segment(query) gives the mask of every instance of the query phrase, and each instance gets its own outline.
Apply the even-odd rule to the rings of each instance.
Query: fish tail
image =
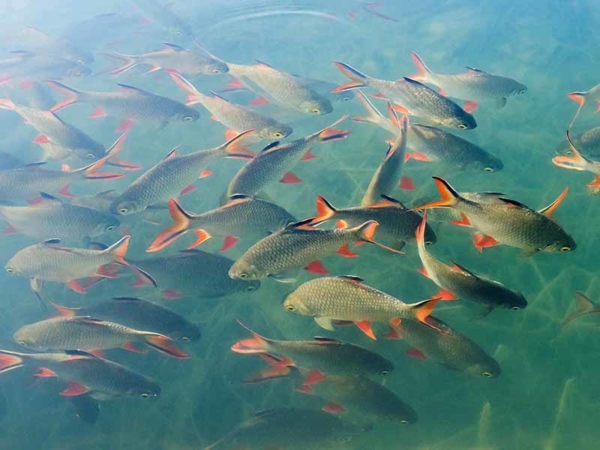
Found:
[[[363,106],[367,112],[366,116],[361,116],[353,117],[352,120],[356,122],[361,122],[374,124],[383,127],[386,121],[385,117],[373,104],[361,90],[357,90],[357,98]]]
[[[157,284],[153,277],[145,271],[125,260],[125,256],[127,252],[131,236],[127,235],[103,251],[105,253],[111,255],[115,262],[128,267],[132,270],[141,278],[143,277],[147,282],[157,288]],[[139,280],[137,285],[140,285]]]
[[[561,324],[561,328],[563,328],[569,323],[579,317],[589,314],[598,313],[600,312],[600,308],[589,299],[586,295],[579,291],[575,291],[575,295],[576,309],[570,314],[565,318]]]
[[[231,346],[231,350],[237,353],[247,354],[260,353],[265,353],[269,350],[270,346],[270,340],[256,333],[247,327],[240,321],[238,319],[238,323],[244,328],[252,334],[252,337],[247,339],[241,340],[237,342]]]
[[[317,216],[312,219],[311,225],[316,225],[324,222],[333,218],[338,210],[328,201],[322,196],[318,195],[316,203]]]
[[[418,247],[421,250],[425,250],[425,232],[427,224],[427,220],[426,211],[424,211],[422,220],[418,226],[416,230],[416,239]]]
[[[58,314],[53,317],[73,317],[77,315],[77,310],[78,312],[79,308],[69,308],[55,303],[50,301],[50,303],[53,307],[57,309],[58,313]]]
[[[307,141],[315,139],[318,142],[324,142],[344,139],[352,132],[349,130],[345,130],[333,128],[342,122],[347,119],[348,115],[344,115],[332,124],[330,126],[326,127],[321,130],[306,137]]]
[[[163,249],[185,234],[189,231],[189,224],[192,217],[188,212],[183,209],[175,199],[171,198],[169,200],[169,213],[174,223],[160,232],[147,250],[147,252],[155,252]]]
[[[445,180],[441,178],[437,177],[433,177],[436,183],[439,192],[442,198],[441,200],[432,202],[418,207],[412,208],[412,210],[421,210],[438,207],[451,207],[457,204],[458,200],[461,198],[457,191]]]
[[[167,71],[175,83],[182,89],[188,93],[186,101],[186,105],[190,106],[194,104],[200,103],[199,99],[203,96],[190,81],[177,72],[173,70],[167,70]]]
[[[576,170],[584,171],[589,161],[585,157],[581,155],[579,151],[575,147],[571,139],[569,131],[567,131],[567,140],[569,144],[571,150],[573,154],[569,156],[570,155],[563,155],[557,156],[552,159],[553,164],[559,167]]]
[[[349,65],[342,62],[334,62],[334,63],[340,72],[347,77],[352,81],[341,85],[335,88],[331,93],[336,93],[359,88],[367,86],[369,82],[369,77],[359,71],[355,69]]]
[[[415,318],[420,321],[427,324],[426,320],[434,310],[436,303],[442,299],[438,297],[422,301],[411,306],[414,312]]]
[[[119,75],[133,68],[138,65],[138,58],[132,55],[128,55],[112,51],[107,51],[109,52],[104,52],[104,54],[117,59],[122,60],[124,64],[114,69],[109,72],[113,75]]]
[[[256,156],[254,152],[251,151],[247,148],[241,145],[241,142],[245,139],[255,131],[254,129],[250,129],[243,132],[235,136],[220,146],[219,149],[225,151],[226,157],[230,158],[243,159],[247,160],[252,159]]]
[[[186,359],[190,357],[189,355],[174,345],[169,337],[155,333],[146,333],[143,337],[146,344],[160,352],[165,354],[171,357],[181,359]]]
[[[257,355],[262,358],[269,366],[268,368],[257,373],[243,380],[244,383],[257,383],[278,378],[288,377],[290,375],[291,369],[289,365],[283,360],[267,353],[261,353]]]
[[[358,235],[358,240],[370,243],[375,245],[383,249],[393,252],[393,253],[404,254],[404,253],[396,249],[387,246],[377,242],[373,239],[375,231],[379,224],[378,221],[370,220],[358,226],[353,229]]]
[[[412,60],[416,67],[417,71],[416,73],[408,77],[414,80],[422,82],[427,81],[430,76],[432,72],[426,65],[420,56],[415,52],[411,52],[411,56]]]
[[[56,90],[64,95],[65,97],[64,99],[56,103],[50,110],[52,112],[56,112],[72,104],[77,103],[80,99],[83,93],[73,88],[67,86],[59,82],[50,80],[46,82]]]
[[[16,106],[15,105],[13,101],[9,99],[0,99],[0,109],[2,109],[14,111]]]
[[[4,373],[14,369],[20,368],[24,365],[23,358],[22,359],[23,354],[17,352],[13,352],[5,350],[0,350],[0,373]]]
[[[108,155],[89,165],[73,171],[72,170],[71,174],[78,174],[89,180],[101,180],[116,179],[120,178],[124,176],[123,174],[114,173],[110,172],[97,172],[112,156]]]

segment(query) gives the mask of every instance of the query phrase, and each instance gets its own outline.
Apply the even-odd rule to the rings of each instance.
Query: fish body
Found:
[[[394,366],[392,362],[365,348],[348,343],[332,339],[319,337],[312,341],[288,341],[268,339],[249,330],[254,334],[252,338],[239,341],[231,347],[234,352],[244,354],[259,354],[264,353],[278,355],[287,358],[286,365],[317,371],[321,374],[325,375],[355,376],[360,375],[368,376],[373,375],[386,375],[393,370]]]
[[[195,341],[200,338],[201,332],[199,327],[173,311],[161,305],[141,299],[129,297],[121,297],[108,300],[95,302],[91,305],[79,308],[69,308],[58,305],[54,305],[58,310],[61,317],[70,317],[79,316],[90,317],[104,321],[117,323],[136,330],[146,330],[167,336],[174,340]]]
[[[492,378],[501,375],[501,369],[497,361],[490,356],[477,344],[465,336],[459,333],[437,318],[430,316],[426,319],[430,326],[416,321],[404,321],[401,327],[401,338],[412,348],[418,350],[419,357],[424,357],[453,370],[464,372],[475,377]]]
[[[49,111],[43,111],[23,105],[18,105],[7,99],[0,99],[0,108],[12,110],[18,114],[39,133],[38,137],[33,141],[42,144],[53,144],[61,148],[68,154],[72,153],[82,158],[89,160],[97,160],[105,156],[106,150],[104,146],[79,129],[72,125],[65,122],[53,113]]]
[[[165,44],[165,48],[161,50],[138,55],[128,55],[115,52],[110,52],[106,54],[121,60],[125,63],[111,72],[112,74],[117,75],[121,74],[139,65],[145,65],[150,67],[149,73],[159,70],[171,70],[184,75],[193,77],[201,75],[211,75],[222,74],[228,72],[227,64],[219,60],[214,59],[210,56],[189,50],[173,44]]]
[[[461,224],[472,227],[480,233],[474,235],[474,242],[478,249],[495,245],[502,244],[522,249],[527,254],[532,254],[539,251],[550,252],[567,252],[575,249],[576,245],[573,240],[559,224],[552,219],[553,212],[566,195],[567,189],[551,205],[537,212],[520,203],[498,195],[495,202],[476,202],[463,198],[443,179],[434,177],[443,200],[414,208],[415,209],[426,209],[432,207],[451,207],[460,212],[463,217]]]
[[[190,230],[195,230],[199,239],[191,246],[193,247],[213,236],[220,236],[231,240],[231,244],[225,243],[222,251],[226,250],[235,244],[240,236],[265,236],[275,231],[280,230],[292,223],[296,222],[295,218],[284,209],[271,202],[243,195],[236,195],[228,203],[216,209],[200,214],[192,214],[184,210],[174,199],[170,199],[169,208],[174,224],[161,232],[153,242],[148,251],[156,251],[166,247]]]
[[[170,6],[164,4],[156,0],[129,0],[131,4],[138,8],[147,19],[161,26],[174,36],[179,38],[188,37],[193,37],[193,32],[191,26],[185,22],[176,14],[171,10]]]
[[[70,204],[47,194],[43,194],[41,203],[31,206],[10,206],[0,205],[0,217],[10,224],[10,231],[22,233],[40,240],[55,238],[67,241],[79,240],[89,237],[95,237],[114,230],[119,226],[119,220],[114,216],[91,209]]]
[[[77,79],[85,77],[91,74],[91,68],[58,56],[39,54],[23,51],[12,53],[14,55],[0,61],[0,83],[4,83],[10,80],[19,79],[25,79],[35,81],[44,81],[48,79],[68,79],[73,78]]]
[[[174,255],[132,261],[132,263],[146,272],[151,273],[167,298],[191,297],[200,299],[207,298],[218,298],[238,292],[251,292],[260,288],[260,280],[249,280],[233,279],[229,277],[228,272],[234,262],[230,259],[220,255],[215,255],[196,249],[182,251]]]
[[[474,129],[477,125],[473,116],[464,110],[460,106],[421,83],[412,79],[404,77],[396,81],[388,81],[369,77],[350,66],[344,63],[336,62],[337,68],[352,81],[336,88],[333,92],[338,92],[368,86],[378,91],[381,95],[397,105],[403,113],[429,120],[434,123],[451,128],[468,129]]]
[[[253,135],[256,140],[267,139],[274,140],[283,139],[292,133],[293,129],[288,125],[284,124],[244,106],[230,102],[230,101],[213,92],[209,95],[202,94],[187,80],[177,73],[171,73],[171,76],[178,86],[188,92],[187,105],[200,104],[210,112],[213,118],[221,123],[229,129],[237,133],[252,129],[254,131]]]
[[[111,115],[125,119],[134,123],[141,122],[151,123],[159,127],[164,127],[170,122],[191,122],[199,119],[199,112],[177,101],[131,86],[120,84],[121,90],[110,92],[82,92],[55,81],[47,82],[57,90],[65,95],[65,99],[56,104],[50,111],[55,112],[74,103],[89,103],[97,107],[96,112],[91,116],[98,117],[106,115]]]
[[[418,213],[408,209],[400,202],[389,197],[382,198],[379,202],[366,206],[353,207],[341,209],[335,207],[323,197],[317,196],[317,215],[311,224],[316,225],[331,220],[337,221],[339,226],[355,227],[369,220],[376,220],[379,224],[376,233],[378,239],[393,242],[393,248],[401,249],[405,243],[414,240],[414,232],[422,219]],[[425,239],[428,244],[434,244],[437,239],[433,228],[427,227],[425,231]]]
[[[378,222],[369,221],[357,227],[344,229],[318,229],[309,225],[309,220],[290,225],[283,230],[274,233],[261,240],[248,249],[233,265],[229,271],[231,277],[237,279],[261,279],[269,276],[275,278],[286,271],[303,267],[309,268],[311,263],[337,251],[348,256],[357,256],[348,250],[348,244],[358,241],[364,241],[381,246],[373,241],[372,237]]]
[[[351,132],[333,128],[348,116],[344,116],[332,125],[308,136],[283,144],[276,142],[268,146],[259,153],[250,161],[240,169],[232,179],[227,190],[227,197],[237,194],[243,194],[254,196],[270,184],[279,181],[286,183],[294,183],[302,181],[289,171],[304,157],[310,156],[309,150],[314,144],[336,140],[343,139]]]
[[[573,146],[578,150],[581,155],[592,160],[600,160],[600,127],[594,127],[589,130],[571,138]],[[558,146],[554,152],[558,155],[572,156],[573,152],[570,143],[566,140]]]
[[[442,290],[439,295],[448,300],[459,298],[471,301],[480,308],[482,317],[486,315],[494,308],[505,308],[515,310],[519,310],[527,306],[527,301],[521,293],[509,289],[499,282],[478,275],[456,263],[450,266],[435,258],[427,251],[424,240],[424,230],[426,221],[424,217],[422,222],[416,232],[419,255],[424,267],[422,273],[432,280]]]
[[[269,99],[284,107],[296,110],[305,114],[314,115],[322,115],[331,113],[333,109],[330,101],[312,89],[300,79],[290,74],[280,71],[265,63],[260,62],[253,65],[244,65],[228,63],[229,74],[239,80],[256,93]]]
[[[74,45],[71,41],[58,37],[52,36],[38,29],[29,26],[22,29],[17,38],[22,48],[41,54],[48,55],[57,56],[82,65],[94,63],[94,57],[92,53],[81,49]]]
[[[527,87],[513,79],[507,77],[491,74],[478,69],[469,68],[467,72],[455,75],[440,74],[432,72],[415,52],[410,53],[417,69],[417,73],[409,78],[422,82],[435,85],[446,95],[459,99],[470,101],[475,103],[472,108],[476,107],[476,103],[482,101],[495,100],[500,107],[505,106],[508,97],[525,94]],[[472,109],[466,106],[467,109]]]
[[[553,164],[559,167],[574,170],[591,172],[594,176],[594,180],[587,184],[588,189],[591,194],[596,195],[600,192],[600,161],[595,161],[587,157],[583,156],[575,146],[569,135],[569,131],[567,131],[567,139],[570,146],[570,151],[571,155],[563,155],[555,156],[552,160]]]
[[[252,131],[248,131],[235,137],[218,147],[206,150],[201,150],[185,155],[179,155],[174,149],[160,162],[143,174],[121,193],[111,204],[111,213],[122,215],[127,215],[141,212],[149,206],[162,202],[166,202],[169,198],[178,196],[183,189],[193,184],[200,176],[203,170],[211,163],[219,159],[229,156],[233,157],[237,156],[247,158],[249,152],[236,145],[245,136]]]
[[[25,353],[0,350],[0,373],[23,366],[41,369],[36,373],[37,377],[57,377],[62,381],[69,382],[69,387],[60,394],[71,397],[89,394],[94,398],[103,400],[120,397],[146,398],[159,396],[161,389],[157,382],[118,363],[98,357],[82,351],[72,351],[57,353]]]
[[[366,206],[378,203],[381,201],[382,196],[391,194],[398,184],[400,179],[405,159],[405,154],[407,138],[407,130],[408,122],[405,116],[400,122],[396,137],[393,143],[388,145],[385,157],[373,176],[361,201],[361,206]]]
[[[233,450],[242,448],[250,450],[259,450],[281,448],[288,450],[321,450],[347,448],[345,445],[351,440],[354,433],[353,427],[345,423],[339,418],[325,412],[292,408],[276,408],[257,413],[249,420],[239,425],[226,436],[215,443],[205,448],[205,450]]]
[[[189,356],[170,344],[171,340],[167,337],[158,333],[133,329],[117,323],[99,320],[94,318],[74,316],[76,317],[55,317],[24,326],[15,332],[13,338],[21,345],[31,349],[44,351],[51,350],[66,350],[77,349],[85,351],[102,350],[122,347],[127,348],[132,343],[140,342],[148,345],[173,357],[185,358]]]
[[[375,322],[397,325],[405,320],[418,320],[423,321],[432,311],[438,299],[427,300],[414,304],[407,304],[388,294],[364,284],[361,278],[354,276],[339,276],[335,277],[324,277],[308,281],[286,296],[283,306],[288,310],[299,314],[313,317],[318,324],[327,330],[333,330],[332,320],[349,321],[356,323],[358,327],[370,337],[376,339],[370,325]]]

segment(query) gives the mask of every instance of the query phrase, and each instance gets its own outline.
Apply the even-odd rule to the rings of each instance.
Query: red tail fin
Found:
[[[4,373],[9,371],[23,366],[23,360],[20,355],[14,352],[5,351],[0,349],[0,373]]]
[[[145,340],[146,344],[159,351],[171,357],[181,359],[185,359],[189,358],[189,354],[184,352],[172,344],[172,340],[166,336],[161,335],[152,333],[154,334],[145,336]]]
[[[418,207],[413,208],[413,210],[422,210],[437,207],[450,207],[455,205],[460,197],[459,195],[449,183],[443,179],[438,177],[433,177],[436,183],[439,192],[442,198],[441,200],[432,202]]]
[[[155,252],[163,249],[188,232],[189,223],[192,216],[179,205],[175,199],[171,198],[169,200],[169,212],[174,223],[162,231],[155,239],[147,250],[147,252]]]
[[[266,353],[269,347],[269,340],[251,330],[245,326],[242,322],[238,320],[238,323],[247,330],[252,333],[253,337],[248,339],[241,340],[232,345],[231,349],[235,352],[245,354],[262,353]]]
[[[130,240],[131,236],[124,236],[124,237],[103,251],[107,253],[112,254],[116,262],[125,265],[130,265],[124,258],[126,254]]]
[[[47,81],[48,84],[59,92],[66,96],[65,98],[54,105],[50,110],[51,112],[55,112],[72,104],[76,103],[79,99],[81,92],[67,86],[61,83],[54,81]]]
[[[315,225],[326,221],[332,219],[337,211],[337,209],[322,196],[318,195],[316,203],[317,216],[312,219],[311,225]]]
[[[58,310],[58,314],[54,317],[72,317],[77,315],[78,308],[70,308],[62,306],[52,302],[49,303]]]

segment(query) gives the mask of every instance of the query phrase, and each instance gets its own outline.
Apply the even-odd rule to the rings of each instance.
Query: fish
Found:
[[[15,156],[9,153],[0,150],[0,171],[3,171],[23,167],[26,165],[22,160]]]
[[[434,298],[413,304],[407,304],[396,298],[363,283],[363,279],[356,276],[348,275],[344,276],[326,277],[311,280],[304,283],[286,296],[283,305],[286,310],[302,315],[313,317],[316,323],[323,328],[331,331],[335,330],[331,321],[353,322],[365,334],[372,339],[376,339],[372,327],[372,323],[384,323],[397,327],[406,320],[417,320],[423,322],[430,315],[440,298]]]
[[[600,161],[594,161],[582,155],[575,146],[571,140],[569,131],[567,129],[567,140],[571,149],[571,155],[563,155],[555,156],[552,160],[553,164],[559,167],[574,170],[591,172],[594,176],[594,180],[587,184],[588,191],[593,195],[596,195],[600,193]]]
[[[69,197],[74,196],[69,191],[71,183],[80,180],[113,180],[123,177],[123,174],[108,172],[100,172],[99,169],[109,160],[115,157],[121,151],[126,135],[121,135],[102,158],[88,165],[72,171],[68,170],[55,171],[42,168],[45,162],[29,164],[25,166],[2,171],[0,179],[0,199],[5,199],[10,201],[19,200],[30,200],[38,196],[42,192],[53,194],[59,193],[64,196]]]
[[[44,240],[56,238],[66,241],[78,241],[87,238],[96,237],[115,230],[119,227],[120,223],[118,219],[112,215],[103,213],[95,210],[71,204],[49,194],[41,193],[42,202],[28,206],[16,206],[0,205],[0,218],[10,225],[3,234],[21,233],[39,240]]]
[[[469,301],[478,308],[476,318],[482,318],[488,315],[493,309],[500,308],[510,309],[516,311],[523,309],[527,306],[527,301],[521,293],[510,289],[498,282],[476,274],[455,262],[450,266],[437,259],[428,252],[425,245],[426,211],[416,233],[419,254],[423,267],[419,272],[434,282],[441,290],[433,296],[447,300],[464,299]]]
[[[171,122],[194,122],[200,117],[198,111],[172,99],[162,96],[128,85],[117,83],[121,90],[108,92],[82,92],[56,81],[46,81],[49,85],[66,97],[51,108],[51,112],[56,112],[70,105],[77,103],[90,103],[96,107],[95,112],[88,117],[97,118],[109,115],[121,118],[123,121],[117,129],[117,132],[125,132],[139,122],[154,124],[156,127],[162,128]]]
[[[64,150],[64,154],[69,155],[74,154],[84,159],[91,160],[97,160],[103,157],[107,153],[104,145],[95,140],[78,128],[62,120],[55,114],[49,111],[44,111],[17,104],[8,99],[0,99],[0,109],[4,109],[13,111],[20,115],[28,125],[31,125],[38,133],[37,137],[32,142],[39,144],[54,144]]]
[[[563,320],[561,324],[561,328],[565,327],[570,323],[578,318],[592,314],[596,314],[600,312],[600,307],[590,300],[584,293],[580,291],[576,291],[574,296],[575,304],[575,309]]]
[[[141,398],[157,397],[161,391],[160,387],[156,381],[117,363],[80,350],[70,350],[65,352],[45,353],[28,353],[0,350],[0,373],[4,373],[24,366],[38,369],[35,376],[41,378],[56,377],[63,381],[68,383],[68,387],[60,393],[64,396],[73,397],[88,394],[93,398],[103,400],[120,397]]]
[[[502,244],[522,249],[526,256],[539,252],[568,252],[576,249],[576,244],[572,237],[553,219],[553,214],[569,191],[567,187],[554,202],[539,211],[534,211],[521,203],[505,197],[496,197],[495,201],[478,203],[464,198],[444,179],[433,176],[442,199],[412,209],[421,210],[432,208],[453,208],[460,212],[462,219],[455,224],[474,228],[476,232],[473,236],[473,242],[478,250]]]
[[[328,375],[325,379],[316,384],[310,385],[303,384],[296,388],[296,392],[307,394],[313,394],[324,399],[327,403],[323,406],[322,411],[337,414],[354,413],[361,416],[362,422],[367,422],[370,426],[381,421],[389,421],[403,426],[417,422],[417,414],[414,409],[388,388],[364,376],[348,377]],[[244,383],[256,383],[284,377],[291,377],[294,381],[305,378],[307,371],[290,367],[281,367],[281,360],[276,357],[266,354],[258,354],[269,364],[269,368],[250,378],[245,379]]]
[[[11,53],[10,57],[0,60],[0,85],[16,79],[26,79],[30,81],[44,81],[48,79],[81,79],[93,73],[88,66],[77,63],[61,57],[41,54],[25,51],[16,51]]]
[[[174,36],[179,38],[188,37],[193,37],[193,32],[191,26],[185,22],[176,14],[171,10],[170,5],[165,4],[156,0],[128,0],[132,5],[140,10],[144,17],[154,23],[158,24]]]
[[[220,440],[203,449],[206,450],[232,450],[239,449],[258,450],[279,448],[289,450],[329,450],[345,448],[356,432],[353,426],[330,414],[316,410],[308,410],[293,408],[276,408],[257,412],[251,419],[240,424]]]
[[[334,89],[334,93],[360,88],[368,86],[378,91],[382,96],[395,104],[397,112],[426,119],[434,123],[451,128],[457,128],[467,130],[476,128],[477,124],[474,117],[469,113],[463,110],[460,106],[421,83],[410,78],[405,77],[395,81],[390,81],[372,78],[360,72],[349,65],[341,62],[335,62],[336,67],[351,81]]]
[[[249,280],[233,279],[229,277],[228,272],[234,262],[226,257],[205,252],[198,249],[190,249],[181,251],[173,255],[135,260],[130,261],[136,266],[142,268],[143,272],[151,273],[160,287],[162,295],[165,299],[172,300],[187,297],[198,299],[218,298],[240,292],[250,293],[259,289],[261,285],[260,280]],[[138,275],[132,287],[148,285],[146,279]]]
[[[270,184],[279,181],[283,183],[300,183],[301,179],[291,172],[294,166],[302,160],[306,161],[316,158],[310,151],[314,144],[344,139],[349,135],[350,131],[333,128],[348,117],[343,116],[331,125],[310,135],[290,142],[281,144],[277,140],[266,147],[238,171],[230,181],[226,194],[227,198],[236,194],[243,194],[254,196],[258,194]]]
[[[139,55],[130,55],[114,52],[106,52],[107,55],[122,61],[123,65],[112,70],[112,75],[119,75],[126,72],[135,67],[142,65],[149,66],[148,73],[154,72],[160,70],[174,71],[180,74],[193,77],[201,75],[215,75],[227,73],[229,71],[227,64],[222,61],[214,59],[206,54],[192,51],[174,44],[164,43],[164,47],[162,50],[146,53]]]
[[[273,102],[282,107],[310,115],[325,115],[334,111],[329,99],[313,90],[306,82],[296,76],[279,70],[257,59],[257,64],[247,65],[236,64],[228,62],[226,63],[229,68],[229,74],[260,96],[251,102],[252,106]]]
[[[319,260],[323,257],[335,253],[348,257],[354,257],[359,256],[349,249],[349,244],[358,241],[364,241],[393,252],[399,252],[372,240],[378,224],[375,220],[370,220],[356,227],[343,229],[319,229],[310,225],[312,218],[289,225],[284,229],[262,239],[251,247],[233,264],[229,271],[229,276],[235,279],[249,280],[269,277],[282,282],[293,281],[286,277],[287,272],[304,267],[309,273],[324,274],[330,273]]]
[[[208,110],[211,114],[211,118],[221,123],[228,128],[226,136],[237,134],[250,129],[254,130],[253,136],[258,141],[262,139],[276,140],[285,138],[293,132],[293,128],[276,120],[256,112],[249,108],[230,102],[215,92],[211,92],[211,96],[200,93],[191,83],[178,73],[171,72],[170,75],[177,85],[188,93],[187,102],[188,106],[199,104]]]
[[[22,29],[16,37],[22,49],[46,55],[57,56],[82,65],[87,65],[94,62],[94,58],[93,53],[82,49],[73,44],[73,41],[69,41],[59,37],[52,36],[39,29],[29,26]]]
[[[428,221],[457,223],[460,223],[462,219],[462,213],[452,208],[435,208],[431,209],[428,209]],[[503,204],[504,202],[501,198],[506,196],[505,194],[497,192],[460,192],[459,195],[468,200],[477,203],[488,203]],[[419,198],[413,202],[417,205],[431,202],[434,198],[427,197],[425,198]],[[428,244],[427,231],[426,227],[426,237],[425,243]]]
[[[53,303],[51,304],[59,311],[59,316],[65,318],[78,316],[91,317],[104,321],[117,323],[133,329],[152,331],[169,337],[174,340],[185,341],[197,341],[201,336],[201,331],[199,326],[190,322],[182,316],[171,310],[159,304],[133,297],[120,297],[107,300],[97,301],[90,305],[78,308],[70,308]]]
[[[61,38],[69,42],[78,42],[79,45],[91,50],[98,48],[104,49],[117,41],[119,35],[117,30],[123,30],[128,31],[139,25],[139,19],[132,15],[111,12],[100,14],[75,22],[66,25],[60,35]],[[106,30],[115,30],[108,34]]]
[[[5,269],[10,274],[30,278],[31,287],[38,296],[40,295],[42,281],[50,281],[64,283],[73,291],[84,294],[86,290],[81,279],[91,276],[112,278],[116,276],[103,266],[114,263],[129,267],[150,283],[156,287],[156,283],[152,277],[141,269],[132,265],[124,259],[130,240],[130,236],[126,236],[104,250],[66,247],[61,245],[59,239],[52,239],[20,249],[6,264]]]
[[[185,155],[179,155],[177,152],[178,146],[172,150],[158,163],[139,177],[116,198],[110,206],[111,212],[120,215],[128,215],[140,212],[152,205],[165,201],[180,194],[182,190],[192,185],[200,177],[206,176],[204,170],[209,164],[219,159],[226,157],[246,159],[252,157],[253,153],[239,145],[246,136],[252,133],[252,130],[247,130],[217,147],[206,150],[201,150]]]
[[[480,147],[458,136],[438,128],[417,124],[408,124],[405,161],[410,160],[432,162],[439,162],[462,170],[467,169],[489,172],[497,172],[503,168],[503,163],[499,158]],[[357,98],[367,111],[367,115],[355,117],[351,120],[358,122],[371,123],[395,135],[397,131],[393,117],[388,119],[372,104],[362,91],[357,90]]]
[[[296,219],[284,209],[271,202],[240,194],[229,198],[229,202],[222,207],[200,214],[192,214],[183,209],[173,198],[169,199],[169,211],[174,224],[162,231],[151,244],[147,251],[154,252],[163,249],[191,230],[195,231],[198,239],[188,248],[192,248],[215,236],[224,236],[224,244],[220,251],[225,251],[235,246],[239,239],[248,235],[261,237],[282,229],[291,223],[295,223]]]
[[[127,350],[137,352],[141,351],[134,344],[144,344],[171,357],[184,359],[190,356],[177,348],[167,336],[154,332],[138,330],[116,323],[89,317],[57,317],[47,319],[21,327],[13,335],[14,340],[24,347],[38,351],[79,349],[85,351],[105,350],[122,347]]]
[[[310,225],[317,225],[331,220],[336,221],[339,228],[354,227],[372,219],[379,223],[376,233],[378,239],[382,239],[393,243],[391,247],[401,251],[406,243],[414,240],[414,233],[421,220],[421,215],[405,207],[400,201],[384,195],[379,202],[365,206],[352,207],[341,209],[335,207],[320,194],[317,198],[317,213]],[[438,238],[432,228],[427,227],[425,231],[426,244],[434,244]]]
[[[449,369],[462,372],[474,377],[483,378],[494,378],[500,376],[501,368],[497,361],[486,353],[481,347],[467,337],[433,316],[426,318],[429,326],[417,321],[404,321],[400,330],[400,338],[411,347],[406,351],[407,355],[420,359],[429,359]],[[444,331],[439,333],[436,329]]]
[[[280,365],[297,367],[310,370],[302,383],[309,385],[317,383],[325,379],[328,375],[351,376],[361,375],[366,376],[381,375],[386,377],[394,368],[393,363],[380,355],[363,347],[333,339],[321,337],[317,337],[310,341],[295,341],[273,340],[259,335],[246,327],[240,322],[242,326],[252,333],[252,337],[234,343],[231,348],[233,352],[243,354],[259,354],[264,353],[281,357]]]
[[[11,89],[10,94],[11,99],[15,94],[18,100],[14,103],[22,103],[31,108],[46,111],[50,109],[56,102],[53,96],[53,91],[45,82],[36,82],[28,80],[22,80],[18,87]]]
[[[600,159],[600,127],[594,127],[585,132],[571,138],[572,143],[582,155],[593,160],[597,160]],[[555,150],[556,155],[561,155],[572,156],[573,154],[571,147],[567,139],[558,146]]]
[[[408,121],[405,115],[398,123],[399,128],[393,143],[388,145],[384,159],[375,172],[369,184],[361,201],[361,206],[365,207],[380,202],[383,195],[390,195],[392,190],[397,186],[407,190],[414,190],[414,182],[407,176],[402,177],[401,175],[404,164],[407,138],[407,131]]]
[[[513,79],[507,77],[491,74],[481,70],[468,67],[468,72],[454,75],[439,74],[431,71],[416,52],[411,52],[411,57],[417,69],[417,73],[410,76],[411,79],[436,86],[442,95],[453,97],[465,101],[463,108],[469,113],[475,110],[480,102],[492,100],[500,107],[504,107],[509,97],[527,93],[527,87]]]
[[[577,91],[569,93],[568,96],[571,100],[575,101],[579,106],[567,129],[571,129],[573,125],[587,102],[594,102],[596,105],[596,112],[600,111],[600,84],[599,84],[586,91]]]

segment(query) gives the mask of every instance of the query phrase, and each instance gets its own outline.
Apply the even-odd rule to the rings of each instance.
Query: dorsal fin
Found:
[[[250,195],[237,193],[236,194],[230,195],[229,198],[230,200],[249,199],[253,199],[254,197]]]
[[[403,80],[412,84],[427,87],[422,83],[413,79],[407,77],[403,77],[402,80]]]
[[[65,320],[71,321],[75,321],[80,322],[97,325],[104,323],[104,321],[99,319],[92,318],[91,316],[76,316],[68,318]]]
[[[186,49],[178,45],[170,43],[164,42],[163,41],[163,45],[168,49],[175,51],[185,51]]]
[[[231,196],[229,196],[227,203],[226,203],[220,208],[225,208],[233,206],[241,203],[246,202],[253,200],[253,197],[243,194],[235,194]]]
[[[507,204],[509,204],[515,206],[524,208],[528,208],[527,206],[520,202],[515,200],[504,197],[498,197],[498,199]]]
[[[290,224],[283,229],[286,230],[303,229],[308,230],[318,230],[318,229],[310,225],[314,218],[309,218],[301,221]]]
[[[474,277],[475,278],[479,278],[478,276],[469,270],[465,268],[466,267],[460,265],[454,261],[452,261],[454,267],[467,274]]]
[[[272,149],[276,147],[280,144],[280,141],[275,141],[269,144],[260,151],[260,153],[265,153]]]
[[[181,147],[181,145],[177,145],[179,146],[174,147],[163,159],[162,161],[166,161],[170,159],[174,158],[178,156],[177,150]]]
[[[95,355],[85,351],[79,350],[65,350],[64,353],[71,356],[83,356],[93,358],[97,358],[99,357]]]
[[[568,187],[563,190],[563,191],[551,204],[544,208],[538,211],[539,213],[544,215],[549,218],[552,218],[553,214],[564,199],[566,196],[568,192],[569,188]]]
[[[342,276],[338,276],[338,278],[346,279],[346,280],[358,283],[360,283],[364,282],[364,279],[360,277],[353,275],[340,275]]]
[[[153,96],[155,95],[151,93],[140,88],[135,87],[133,86],[120,83],[117,83],[118,86],[124,89],[135,91],[140,93],[144,95]]]
[[[485,74],[486,72],[482,70],[475,68],[467,66],[465,66],[468,70],[470,72],[480,74]]]
[[[256,62],[260,65],[262,65],[272,69],[277,70],[273,66],[258,59],[255,59]]]
[[[61,240],[57,238],[53,238],[44,241],[39,244],[42,245],[56,245],[61,243]]]
[[[314,339],[315,341],[325,343],[342,343],[342,341],[336,339],[320,336],[315,336]]]
[[[142,300],[138,298],[132,297],[113,297],[112,300],[119,302],[142,302]]]
[[[40,197],[44,199],[44,200],[62,203],[64,203],[65,202],[61,199],[50,194],[44,192],[40,192]]]
[[[376,208],[394,206],[399,207],[403,209],[406,209],[405,205],[403,204],[398,200],[388,196],[384,194],[381,195],[382,199],[378,202],[367,206],[369,207],[367,208]]]

